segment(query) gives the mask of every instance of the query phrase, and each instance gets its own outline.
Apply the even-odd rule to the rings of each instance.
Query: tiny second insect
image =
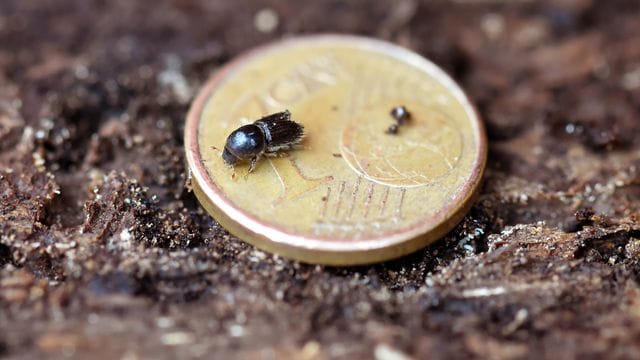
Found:
[[[392,108],[390,112],[391,117],[395,120],[394,124],[390,125],[386,131],[387,134],[395,135],[398,133],[399,127],[403,125],[410,119],[411,115],[405,106],[397,106]]]
[[[274,155],[291,149],[296,145],[300,143],[304,135],[304,129],[302,125],[292,120],[290,112],[286,109],[285,111],[269,115],[258,120],[251,124],[242,126],[232,132],[227,138],[222,157],[225,163],[230,166],[234,166],[238,163],[243,162],[250,161],[249,172],[253,171],[258,160],[263,155]]]

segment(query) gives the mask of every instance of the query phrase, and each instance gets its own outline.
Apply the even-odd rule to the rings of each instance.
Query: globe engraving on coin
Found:
[[[463,146],[463,138],[450,119],[443,113],[436,109],[432,109],[416,104],[410,105],[414,112],[411,126],[399,137],[382,136],[380,130],[389,121],[385,119],[386,101],[382,101],[383,106],[374,103],[362,110],[361,114],[347,125],[343,134],[341,150],[346,161],[358,172],[369,180],[385,185],[410,187],[428,185],[453,171],[457,165]]]
[[[256,49],[225,66],[204,87],[190,109],[185,130],[185,145],[194,191],[206,210],[234,235],[263,249],[311,263],[346,265],[370,263],[398,257],[416,250],[439,238],[459,222],[471,205],[480,183],[486,160],[486,140],[480,119],[459,87],[435,65],[409,50],[381,41],[352,36],[322,35],[285,40]],[[252,173],[246,175],[246,167],[238,166],[236,179],[219,156],[227,135],[239,126],[287,108],[294,119],[304,125],[307,136],[299,149],[286,156],[260,159]],[[411,120],[395,135],[385,133],[392,119],[388,113],[394,106],[405,106],[411,114]]]

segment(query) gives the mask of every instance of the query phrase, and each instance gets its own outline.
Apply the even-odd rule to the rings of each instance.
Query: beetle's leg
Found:
[[[251,161],[250,165],[248,169],[248,173],[251,173],[254,169],[256,165],[258,158],[257,156],[256,156],[252,158]]]

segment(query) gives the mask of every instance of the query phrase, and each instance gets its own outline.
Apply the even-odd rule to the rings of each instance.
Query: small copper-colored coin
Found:
[[[481,121],[461,89],[437,66],[409,50],[382,41],[352,36],[323,35],[289,39],[258,48],[234,60],[218,72],[201,91],[189,111],[185,132],[186,153],[194,192],[206,210],[231,233],[260,248],[311,263],[339,265],[352,265],[377,262],[410,253],[441,237],[458,223],[470,207],[479,187],[486,161],[487,145]],[[300,149],[291,151],[284,157],[261,159],[252,173],[247,174],[247,165],[237,165],[235,171],[224,164],[220,153],[230,132],[265,115],[289,109],[294,120],[304,124],[307,135]],[[403,105],[412,116],[395,134],[387,134],[387,128],[396,121],[390,116],[390,109]]]

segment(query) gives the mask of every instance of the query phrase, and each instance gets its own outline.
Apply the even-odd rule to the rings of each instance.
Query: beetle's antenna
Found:
[[[218,155],[220,155],[221,157],[222,152],[218,147],[211,145],[213,146],[210,146],[211,149],[218,153]]]

